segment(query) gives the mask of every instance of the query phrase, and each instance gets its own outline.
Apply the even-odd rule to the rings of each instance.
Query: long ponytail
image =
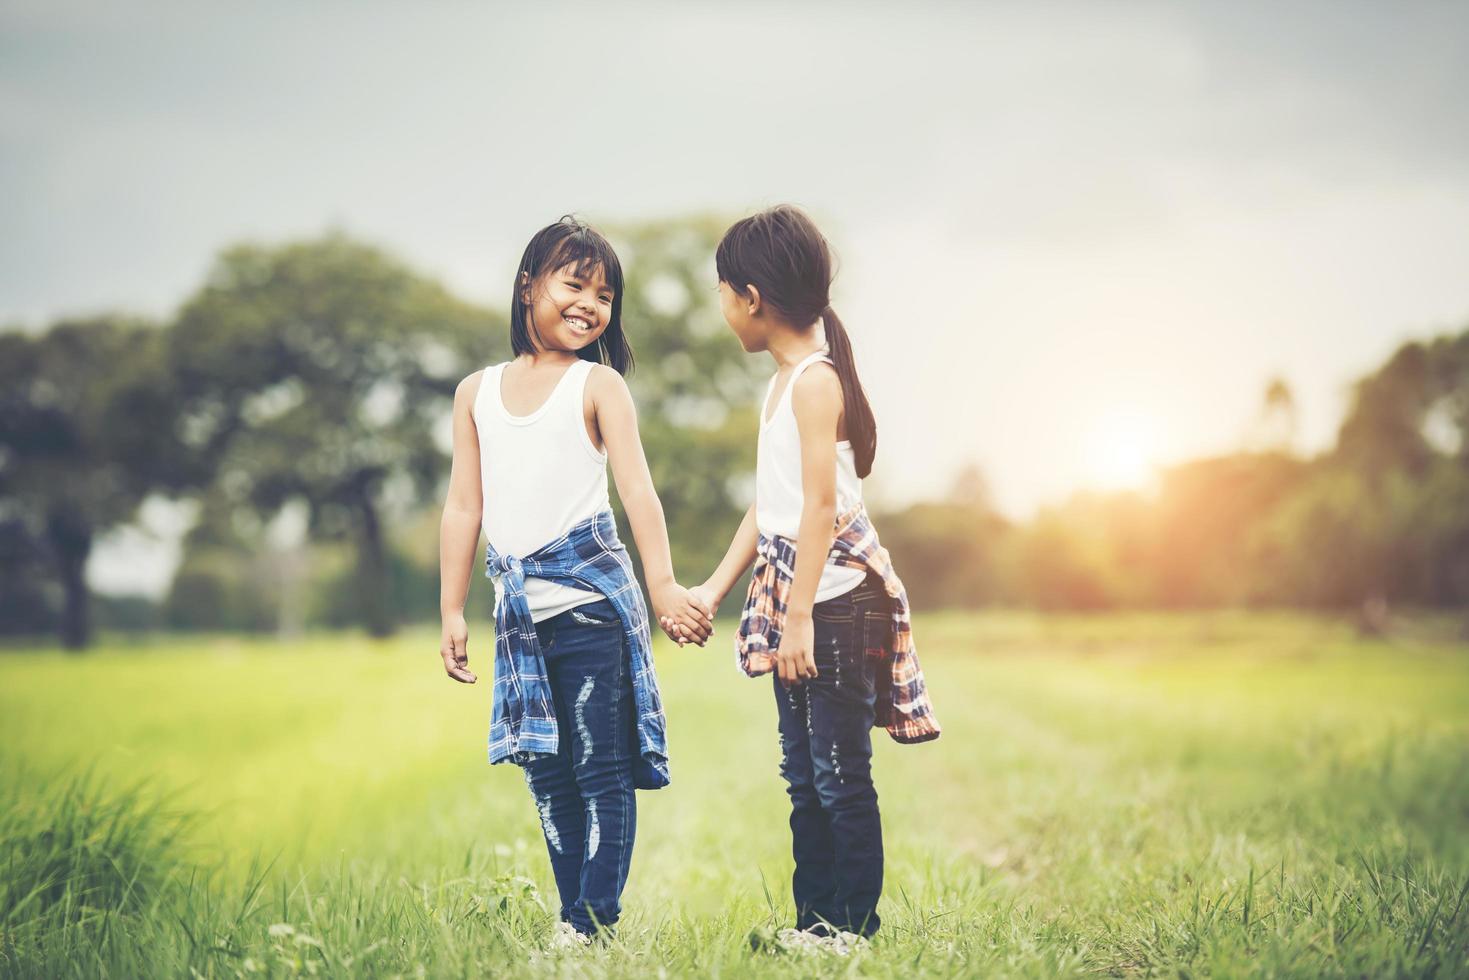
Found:
[[[751,284],[758,288],[763,302],[790,324],[803,328],[822,319],[829,351],[841,385],[847,434],[853,448],[857,475],[865,478],[871,471],[876,449],[876,421],[857,373],[849,336],[829,303],[829,290],[834,274],[831,248],[809,217],[796,207],[782,204],[740,220],[725,233],[716,250],[716,268],[720,279],[743,296]]]
[[[876,433],[875,418],[857,372],[854,356],[849,338],[844,326],[831,306],[827,305],[821,313],[828,348],[840,381],[843,398],[846,433],[854,451],[856,472],[859,478],[866,478],[871,470],[876,450]]]

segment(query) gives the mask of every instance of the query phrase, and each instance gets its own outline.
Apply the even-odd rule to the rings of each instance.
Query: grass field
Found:
[[[1469,646],[1358,641],[1342,626],[1295,616],[1224,615],[1040,618],[998,615],[921,617],[915,629],[945,736],[934,744],[904,748],[879,735],[875,764],[889,856],[882,934],[851,961],[751,952],[751,930],[788,923],[790,858],[770,685],[735,673],[725,624],[709,652],[657,648],[669,718],[674,786],[640,796],[639,837],[620,935],[609,947],[567,957],[541,952],[555,902],[536,818],[518,769],[484,765],[491,651],[485,626],[470,641],[481,684],[465,689],[442,677],[435,633],[414,632],[380,645],[352,635],[316,635],[297,642],[177,638],[72,657],[45,650],[0,653],[0,975],[805,976],[1469,976]]]

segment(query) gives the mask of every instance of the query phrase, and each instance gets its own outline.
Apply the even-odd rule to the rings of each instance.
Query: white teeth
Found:
[[[564,317],[565,322],[571,325],[576,329],[581,330],[590,330],[590,324],[586,321],[578,318],[570,317]]]

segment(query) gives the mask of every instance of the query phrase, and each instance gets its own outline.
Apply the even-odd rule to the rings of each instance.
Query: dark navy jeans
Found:
[[[536,760],[525,766],[526,779],[536,802],[561,903],[560,917],[585,934],[612,927],[620,915],[620,897],[628,875],[636,828],[633,764],[637,749],[635,708],[629,659],[620,618],[612,604],[605,599],[576,607],[536,625],[552,691],[559,735],[558,755]]]
[[[774,683],[783,756],[782,769],[792,806],[790,821],[794,862],[793,888],[798,928],[806,929],[821,922],[870,937],[881,923],[876,909],[883,882],[883,846],[877,796],[871,777],[871,732],[875,715],[875,675],[884,638],[891,627],[889,600],[878,581],[870,577],[850,593],[814,605],[814,657],[818,676],[787,688],[777,676]]]

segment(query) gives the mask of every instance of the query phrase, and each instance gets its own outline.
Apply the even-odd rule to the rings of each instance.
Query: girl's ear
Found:
[[[758,316],[761,309],[762,301],[758,288],[753,284],[747,284],[745,289],[749,297],[748,306],[748,311],[750,316]]]
[[[531,282],[528,272],[521,271],[521,283],[520,298],[521,305],[530,305],[531,301],[530,292],[531,286]]]

